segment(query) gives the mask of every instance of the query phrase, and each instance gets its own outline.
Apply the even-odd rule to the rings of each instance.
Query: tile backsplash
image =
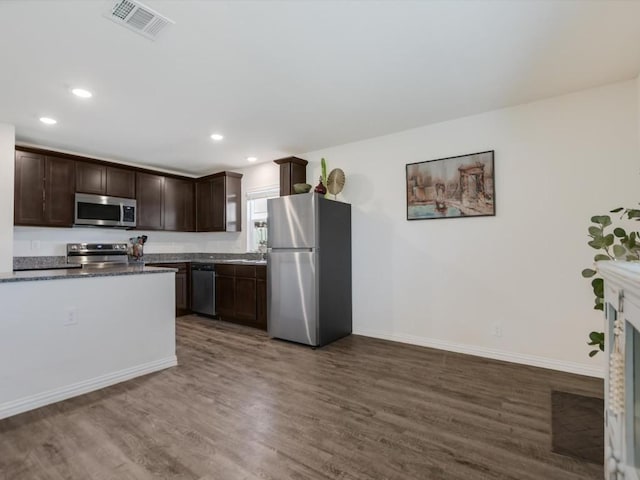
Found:
[[[199,233],[191,232],[176,232],[125,230],[117,229],[82,227],[64,228],[14,227],[14,249],[13,253],[14,257],[29,256],[66,256],[66,243],[95,242],[127,242],[130,237],[144,235],[149,237],[145,247],[145,254],[152,253],[192,253],[196,252],[229,253],[246,253],[246,235],[242,232],[235,233],[229,232],[219,233],[203,232]]]

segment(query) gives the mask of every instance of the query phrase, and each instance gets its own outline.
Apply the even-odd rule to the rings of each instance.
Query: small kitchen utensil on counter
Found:
[[[130,255],[134,261],[139,262],[143,262],[144,251],[144,247],[143,247],[147,240],[149,236],[143,235],[136,237],[132,237],[129,239],[130,245]]]

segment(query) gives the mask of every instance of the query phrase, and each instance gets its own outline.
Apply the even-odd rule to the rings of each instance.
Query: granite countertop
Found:
[[[0,283],[28,281],[53,280],[76,278],[81,278],[130,275],[162,273],[173,273],[178,270],[172,268],[152,267],[141,265],[124,265],[104,268],[81,268],[38,270],[22,271],[16,271],[12,273],[0,274]]]
[[[264,265],[268,264],[266,260],[237,259],[236,259],[228,259],[224,260],[195,260],[191,263],[201,264],[205,263],[206,264],[225,264],[246,265],[255,266]]]
[[[191,262],[198,263],[225,263],[229,262],[239,264],[246,264],[265,265],[266,261],[261,259],[260,253],[176,253],[155,254],[151,253],[144,256],[144,264],[166,264]],[[67,260],[66,256],[38,256],[34,257],[14,257],[13,265],[14,271],[31,270],[39,270],[59,268],[73,268],[78,266],[67,264]]]

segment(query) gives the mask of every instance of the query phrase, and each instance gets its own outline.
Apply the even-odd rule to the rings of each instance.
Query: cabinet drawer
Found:
[[[215,264],[215,269],[216,275],[227,276],[235,276],[235,269],[236,269],[235,265],[223,264]]]
[[[251,278],[255,278],[256,274],[255,266],[245,265],[237,265],[236,267],[236,271],[235,276],[238,277]]]

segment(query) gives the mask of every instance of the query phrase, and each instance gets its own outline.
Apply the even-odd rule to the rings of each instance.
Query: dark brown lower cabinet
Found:
[[[262,279],[258,278],[256,281],[256,320],[257,324],[261,325],[260,329],[261,328],[267,329],[267,286],[266,279]],[[266,275],[266,267],[260,267],[265,270]]]
[[[216,264],[216,312],[221,319],[267,330],[266,305],[266,266],[260,265],[244,265]]]
[[[190,313],[190,299],[191,295],[190,274],[190,264],[186,263],[178,263],[176,264],[147,264],[150,266],[171,268],[178,269],[175,279],[175,294],[176,316],[182,316]]]
[[[235,318],[235,277],[234,266],[226,265],[215,265],[215,272],[216,276],[215,281],[215,300],[216,314],[221,318],[226,320]]]

